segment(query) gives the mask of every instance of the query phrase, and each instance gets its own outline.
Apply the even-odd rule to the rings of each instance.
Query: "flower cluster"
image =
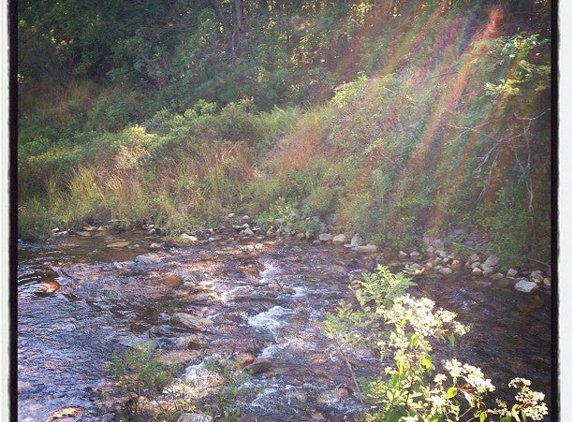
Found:
[[[483,372],[480,368],[467,364],[462,364],[454,358],[445,363],[445,367],[456,382],[458,378],[463,378],[466,383],[465,388],[470,388],[474,391],[480,394],[483,394],[496,390],[490,379],[485,379]]]
[[[518,403],[511,408],[513,409],[507,409],[506,403],[498,400],[498,408],[491,412],[509,418],[516,418],[518,421],[520,412],[525,417],[530,418],[533,420],[542,420],[544,416],[548,414],[548,409],[544,401],[545,397],[543,393],[530,390],[531,381],[523,378],[514,378],[508,385],[513,388],[516,388],[520,390],[515,397]]]
[[[425,338],[434,337],[442,337],[447,331],[461,336],[469,332],[469,327],[462,324],[455,320],[458,314],[443,309],[439,309],[434,312],[435,302],[427,298],[415,298],[406,294],[394,300],[394,305],[388,310],[382,309],[378,309],[379,313],[384,315],[386,322],[394,325],[404,327],[407,321],[415,333]]]

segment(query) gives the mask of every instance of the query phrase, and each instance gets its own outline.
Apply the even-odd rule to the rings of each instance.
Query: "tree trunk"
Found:
[[[223,28],[223,30],[226,36],[228,36],[230,32],[230,29],[229,24],[226,18],[219,0],[210,0],[211,5],[213,9]]]
[[[235,28],[233,32],[232,42],[231,45],[233,57],[237,58],[240,57],[242,51],[244,30],[243,29],[243,21],[244,17],[243,12],[243,0],[234,0],[235,10]]]

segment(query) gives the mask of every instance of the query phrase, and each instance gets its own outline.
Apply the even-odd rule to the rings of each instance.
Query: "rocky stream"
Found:
[[[17,303],[18,321],[18,419],[23,422],[63,420],[76,421],[115,420],[103,401],[117,390],[106,366],[114,351],[120,354],[134,344],[153,340],[165,359],[183,364],[180,381],[188,380],[206,358],[215,355],[242,361],[246,364],[260,363],[250,381],[256,389],[242,405],[241,421],[351,421],[360,413],[360,403],[347,366],[324,331],[325,313],[334,311],[340,301],[354,298],[349,285],[349,274],[372,269],[382,260],[379,254],[353,250],[327,242],[300,241],[286,237],[227,236],[187,246],[177,246],[145,232],[115,233],[103,230],[58,237],[44,244],[19,243]],[[551,403],[551,290],[540,288],[531,293],[517,292],[511,279],[485,280],[462,268],[454,269],[451,273],[427,272],[417,277],[414,291],[432,298],[438,306],[458,313],[458,320],[472,328],[456,345],[459,359],[482,368],[502,397],[513,398],[506,384],[514,377],[530,378],[533,389],[545,393],[548,407]],[[379,369],[376,357],[358,351],[347,356],[357,376],[366,376]],[[387,264],[398,272],[405,263],[397,259]],[[75,409],[74,414],[64,414],[61,409]]]

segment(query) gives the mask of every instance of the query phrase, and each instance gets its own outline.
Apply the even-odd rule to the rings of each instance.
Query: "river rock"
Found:
[[[472,270],[471,274],[474,276],[481,276],[482,274],[482,270],[478,267],[474,267]]]
[[[518,273],[519,272],[515,269],[511,268],[507,271],[507,277],[510,278],[514,278]]]
[[[364,245],[364,242],[361,236],[357,233],[352,237],[350,245],[352,247],[356,247]]]
[[[455,259],[451,262],[450,267],[453,271],[459,271],[461,268],[461,263],[459,260]]]
[[[163,276],[159,281],[166,286],[171,288],[175,288],[178,287],[183,284],[183,280],[182,276],[175,274],[170,274]]]
[[[328,233],[321,233],[319,236],[319,240],[322,242],[328,242],[332,240],[332,235]]]
[[[198,336],[194,334],[191,334],[186,336],[175,339],[175,343],[178,347],[185,348],[190,350],[194,350],[201,349],[204,345],[203,340]]]
[[[212,320],[184,313],[177,313],[173,315],[174,319],[184,325],[191,329],[201,331],[205,331],[214,324]]]
[[[485,266],[493,268],[497,266],[499,264],[500,260],[498,256],[494,254],[491,254],[486,260],[484,263],[484,267]]]
[[[200,240],[195,236],[193,236],[186,233],[182,233],[179,237],[179,241],[180,241],[184,243],[196,243]]]
[[[213,418],[211,416],[197,413],[185,413],[181,414],[177,421],[178,422],[213,422]]]
[[[440,274],[445,276],[450,275],[453,273],[452,269],[447,267],[442,267],[439,271]]]
[[[76,421],[79,416],[83,413],[82,409],[74,407],[66,407],[55,412],[45,421],[50,422],[56,421],[63,422],[72,422]]]
[[[118,249],[127,247],[131,243],[128,241],[116,241],[118,242],[113,242],[106,245],[109,248],[118,248]]]
[[[539,270],[534,270],[536,271],[532,271],[530,275],[531,281],[532,281],[539,285],[543,284],[543,278],[544,280],[543,272]]]
[[[420,252],[416,251],[414,251],[410,253],[410,258],[417,261],[418,260],[422,257],[421,256]]]
[[[243,369],[247,367],[255,361],[256,357],[251,353],[245,352],[243,352],[238,354],[234,357],[234,361],[235,361],[239,368]]]
[[[133,261],[141,264],[156,264],[160,263],[161,259],[161,258],[158,254],[154,253],[146,253],[148,254],[144,254],[137,256]]]
[[[352,250],[356,252],[363,253],[373,253],[377,252],[378,249],[376,245],[370,244],[366,244],[368,245],[364,245],[353,247]]]
[[[338,234],[332,238],[332,243],[336,245],[342,245],[346,243],[347,239],[345,235],[343,234]]]
[[[483,265],[482,270],[482,276],[485,277],[489,277],[494,274],[494,269],[490,266],[486,265]]]
[[[536,283],[528,280],[526,279],[522,279],[517,283],[515,284],[514,289],[518,291],[525,293],[529,293],[538,287]]]
[[[263,373],[267,371],[271,368],[272,365],[270,360],[265,358],[256,358],[254,361],[245,368],[246,371],[254,375],[254,374],[258,374]]]
[[[57,292],[60,288],[60,283],[59,283],[55,280],[48,280],[43,282],[42,282],[38,288],[38,292],[42,293],[49,294]]]
[[[480,261],[480,257],[476,253],[472,253],[468,258],[468,260],[471,264],[472,263]]]

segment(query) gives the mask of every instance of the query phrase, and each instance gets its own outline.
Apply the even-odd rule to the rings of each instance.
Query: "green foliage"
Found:
[[[415,298],[404,292],[412,283],[401,274],[392,275],[386,267],[379,267],[377,273],[365,276],[356,294],[360,307],[355,310],[348,304],[341,304],[337,314],[328,314],[325,322],[327,334],[340,341],[374,349],[385,367],[380,375],[361,380],[361,393],[370,405],[368,413],[364,408],[364,420],[389,422],[408,421],[485,421],[498,414],[500,422],[512,419],[516,421],[541,420],[548,411],[542,393],[530,391],[530,381],[519,378],[512,380],[510,386],[520,389],[520,393],[516,396],[517,403],[509,410],[506,403],[499,400],[496,408],[490,410],[485,403],[485,396],[496,389],[479,368],[453,359],[446,360],[443,366],[444,371],[438,369],[433,360],[433,348],[436,342],[449,341],[454,348],[456,336],[465,335],[470,329],[455,320],[457,314],[441,309],[435,309],[434,302],[426,298]],[[389,358],[393,363],[387,364]]]
[[[120,358],[115,352],[108,366],[117,384],[129,398],[124,408],[125,416],[129,421],[148,420],[151,410],[141,404],[141,399],[145,399],[151,402],[155,402],[155,406],[161,409],[161,405],[156,399],[175,378],[176,368],[166,365],[154,355],[154,345],[152,341],[138,344],[127,350]]]
[[[226,422],[241,421],[241,409],[240,402],[246,398],[254,389],[249,383],[251,376],[245,371],[241,371],[239,367],[233,361],[212,357],[206,360],[205,365],[206,369],[216,374],[220,377],[221,381],[220,387],[217,391],[214,398],[214,403],[208,406],[210,408],[210,412],[220,420]]]
[[[285,198],[279,197],[275,202],[271,204],[268,210],[260,214],[255,217],[255,223],[266,231],[270,230],[275,231],[280,228],[286,227],[288,225],[294,226],[298,219],[298,216],[293,205],[287,202]]]
[[[263,214],[281,197],[303,216],[336,215],[337,229],[365,233],[373,243],[396,250],[410,248],[423,233],[462,225],[479,229],[508,261],[526,253],[537,260],[550,261],[551,190],[550,47],[543,24],[549,9],[547,2],[525,2],[536,12],[526,21],[505,21],[496,32],[478,30],[503,17],[490,15],[489,1],[471,5],[467,2],[391,2],[395,8],[370,1],[264,2],[244,8],[242,28],[234,12],[235,2],[160,2],[156,0],[130,5],[109,2],[81,5],[68,0],[40,5],[19,4],[20,56],[18,175],[21,212],[35,208],[26,204],[34,199],[44,206],[42,230],[53,224],[78,224],[84,219],[119,217],[133,223],[152,216],[173,231],[209,221],[215,223],[229,210]],[[80,182],[89,169],[92,183]],[[22,223],[33,223],[34,217],[22,215]],[[48,197],[47,180],[55,186]],[[507,11],[524,2],[510,2]],[[35,41],[46,53],[38,55]]]

